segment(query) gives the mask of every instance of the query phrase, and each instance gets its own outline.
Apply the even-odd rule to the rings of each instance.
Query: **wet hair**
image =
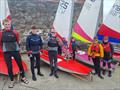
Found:
[[[33,25],[32,24],[31,29],[37,29],[35,25]]]
[[[4,25],[6,23],[10,22],[10,20],[6,18],[7,19],[4,19],[2,24]]]

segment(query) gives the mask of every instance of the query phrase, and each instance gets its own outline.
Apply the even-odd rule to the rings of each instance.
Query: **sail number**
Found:
[[[61,13],[64,13],[66,10],[69,4],[69,3],[64,0],[61,0],[60,4],[61,8],[59,9],[61,9]]]
[[[113,8],[113,10],[109,13],[114,16],[118,16],[120,19],[120,5],[114,5]]]

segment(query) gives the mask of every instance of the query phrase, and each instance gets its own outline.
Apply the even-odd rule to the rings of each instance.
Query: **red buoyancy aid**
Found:
[[[91,51],[94,52],[99,53],[100,52],[100,48],[99,44],[94,45],[94,43],[91,47]]]
[[[105,52],[111,52],[111,50],[110,43],[106,43],[108,44],[102,44],[103,47]]]

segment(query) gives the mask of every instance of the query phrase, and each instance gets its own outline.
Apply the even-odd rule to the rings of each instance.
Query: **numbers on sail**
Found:
[[[69,3],[64,0],[61,0],[60,3],[61,9],[60,7],[61,13],[65,13],[66,10],[69,4]]]
[[[91,10],[90,9],[92,5],[93,4],[87,3],[86,2],[86,6],[85,6],[87,10]]]
[[[110,13],[112,16],[118,16],[120,19],[120,5],[115,5],[114,4],[113,9]]]

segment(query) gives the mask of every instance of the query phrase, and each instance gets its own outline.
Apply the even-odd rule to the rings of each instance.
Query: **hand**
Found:
[[[88,56],[88,60],[90,61],[91,60],[91,56]]]
[[[32,51],[28,51],[27,54],[32,54]]]
[[[104,61],[103,57],[100,57],[100,60],[103,61]]]

